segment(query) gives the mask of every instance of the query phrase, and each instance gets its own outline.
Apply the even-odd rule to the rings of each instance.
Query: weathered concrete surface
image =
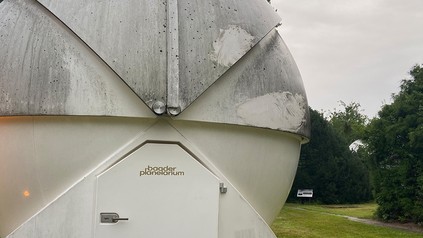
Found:
[[[14,0],[5,0],[0,5],[0,115],[98,115],[121,116],[154,117],[153,113],[145,105],[102,60],[65,26],[39,4],[34,1]]]
[[[201,96],[189,107],[174,119],[181,120],[206,121],[221,123],[227,123],[273,129],[302,135],[306,137],[310,137],[310,130],[308,106],[305,90],[297,67],[288,49],[277,31],[273,30],[235,64]]]
[[[5,46],[0,49],[1,57],[0,62],[0,115],[95,115],[152,117],[156,116],[144,106],[162,105],[173,116],[182,113],[177,119],[195,120],[266,128],[309,136],[308,105],[300,74],[288,49],[274,27],[279,21],[279,17],[265,1],[247,0],[196,2],[185,0],[172,0],[157,2],[128,0],[120,1],[90,1],[86,0],[66,1],[38,0],[38,2],[20,0],[2,2],[0,6],[0,43]]]
[[[178,10],[180,14],[179,21],[180,91],[179,95],[181,108],[182,110],[189,106],[192,102],[208,88],[242,57],[269,32],[279,23],[281,19],[271,6],[266,1],[258,0],[233,0],[223,1],[219,0],[205,1],[178,0]]]
[[[137,94],[141,99],[150,106],[156,100],[166,101],[166,66],[167,52],[166,41],[167,31],[166,0],[153,1],[149,0],[113,0],[109,1],[89,0],[58,1],[54,0],[37,0],[62,21],[98,54]]]

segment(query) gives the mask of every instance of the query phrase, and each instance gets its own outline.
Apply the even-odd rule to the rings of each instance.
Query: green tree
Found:
[[[411,78],[407,80],[402,81],[400,92],[393,96],[393,103],[389,105],[385,105],[379,112],[379,117],[372,120],[366,132],[366,140],[373,172],[376,200],[379,205],[377,215],[384,220],[397,220],[404,221],[423,222],[423,70],[421,66],[417,65],[410,72]]]
[[[354,102],[347,104],[342,101],[340,101],[341,106],[343,106],[343,110],[336,110],[330,113],[330,122],[338,133],[342,135],[346,140],[347,143],[350,144],[357,140],[361,140],[363,138],[365,129],[367,124],[369,120],[367,116],[363,115],[361,112],[361,104]]]
[[[296,201],[296,190],[309,188],[314,189],[314,201],[327,204],[340,203],[356,203],[370,200],[370,188],[368,176],[368,172],[362,161],[349,150],[347,142],[320,113],[314,110],[310,109],[311,125],[311,131],[312,137],[309,143],[303,146],[300,158],[296,177],[289,197],[290,201]]]
[[[354,144],[359,146],[352,146],[353,152],[353,156],[357,159],[361,161],[360,166],[364,166],[364,167],[368,172],[370,169],[370,165],[368,162],[368,153],[366,145],[362,143],[365,135],[365,131],[367,126],[369,122],[369,118],[362,113],[361,105],[355,102],[351,102],[348,104],[342,101],[338,101],[342,107],[342,109],[331,112],[329,117],[329,121],[334,128],[346,141],[350,146]],[[374,189],[372,185],[374,180],[372,175],[373,174],[369,173],[369,183],[373,191]]]

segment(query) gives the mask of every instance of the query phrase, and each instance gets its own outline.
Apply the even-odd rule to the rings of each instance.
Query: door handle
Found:
[[[119,221],[126,220],[126,221],[130,219],[128,218],[112,218],[112,221],[115,223]]]
[[[130,219],[128,218],[123,218],[119,217],[119,214],[110,212],[108,213],[100,213],[100,222],[103,223],[116,223],[120,221],[127,221]]]

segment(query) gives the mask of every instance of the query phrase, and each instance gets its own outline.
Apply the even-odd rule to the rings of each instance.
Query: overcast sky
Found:
[[[338,101],[342,99],[345,103],[356,102],[361,104],[364,113],[370,117],[374,117],[384,103],[391,103],[391,94],[399,92],[399,86],[402,79],[409,78],[408,73],[411,67],[418,63],[423,64],[423,0],[272,0],[272,4],[282,18],[281,35],[288,46],[301,72],[307,93],[309,104],[314,110],[325,111],[332,110],[339,105]]]

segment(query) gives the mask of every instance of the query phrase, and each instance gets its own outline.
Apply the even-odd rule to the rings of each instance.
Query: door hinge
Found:
[[[223,184],[225,183],[220,183],[219,186],[220,193],[226,193],[227,191],[227,187]]]

